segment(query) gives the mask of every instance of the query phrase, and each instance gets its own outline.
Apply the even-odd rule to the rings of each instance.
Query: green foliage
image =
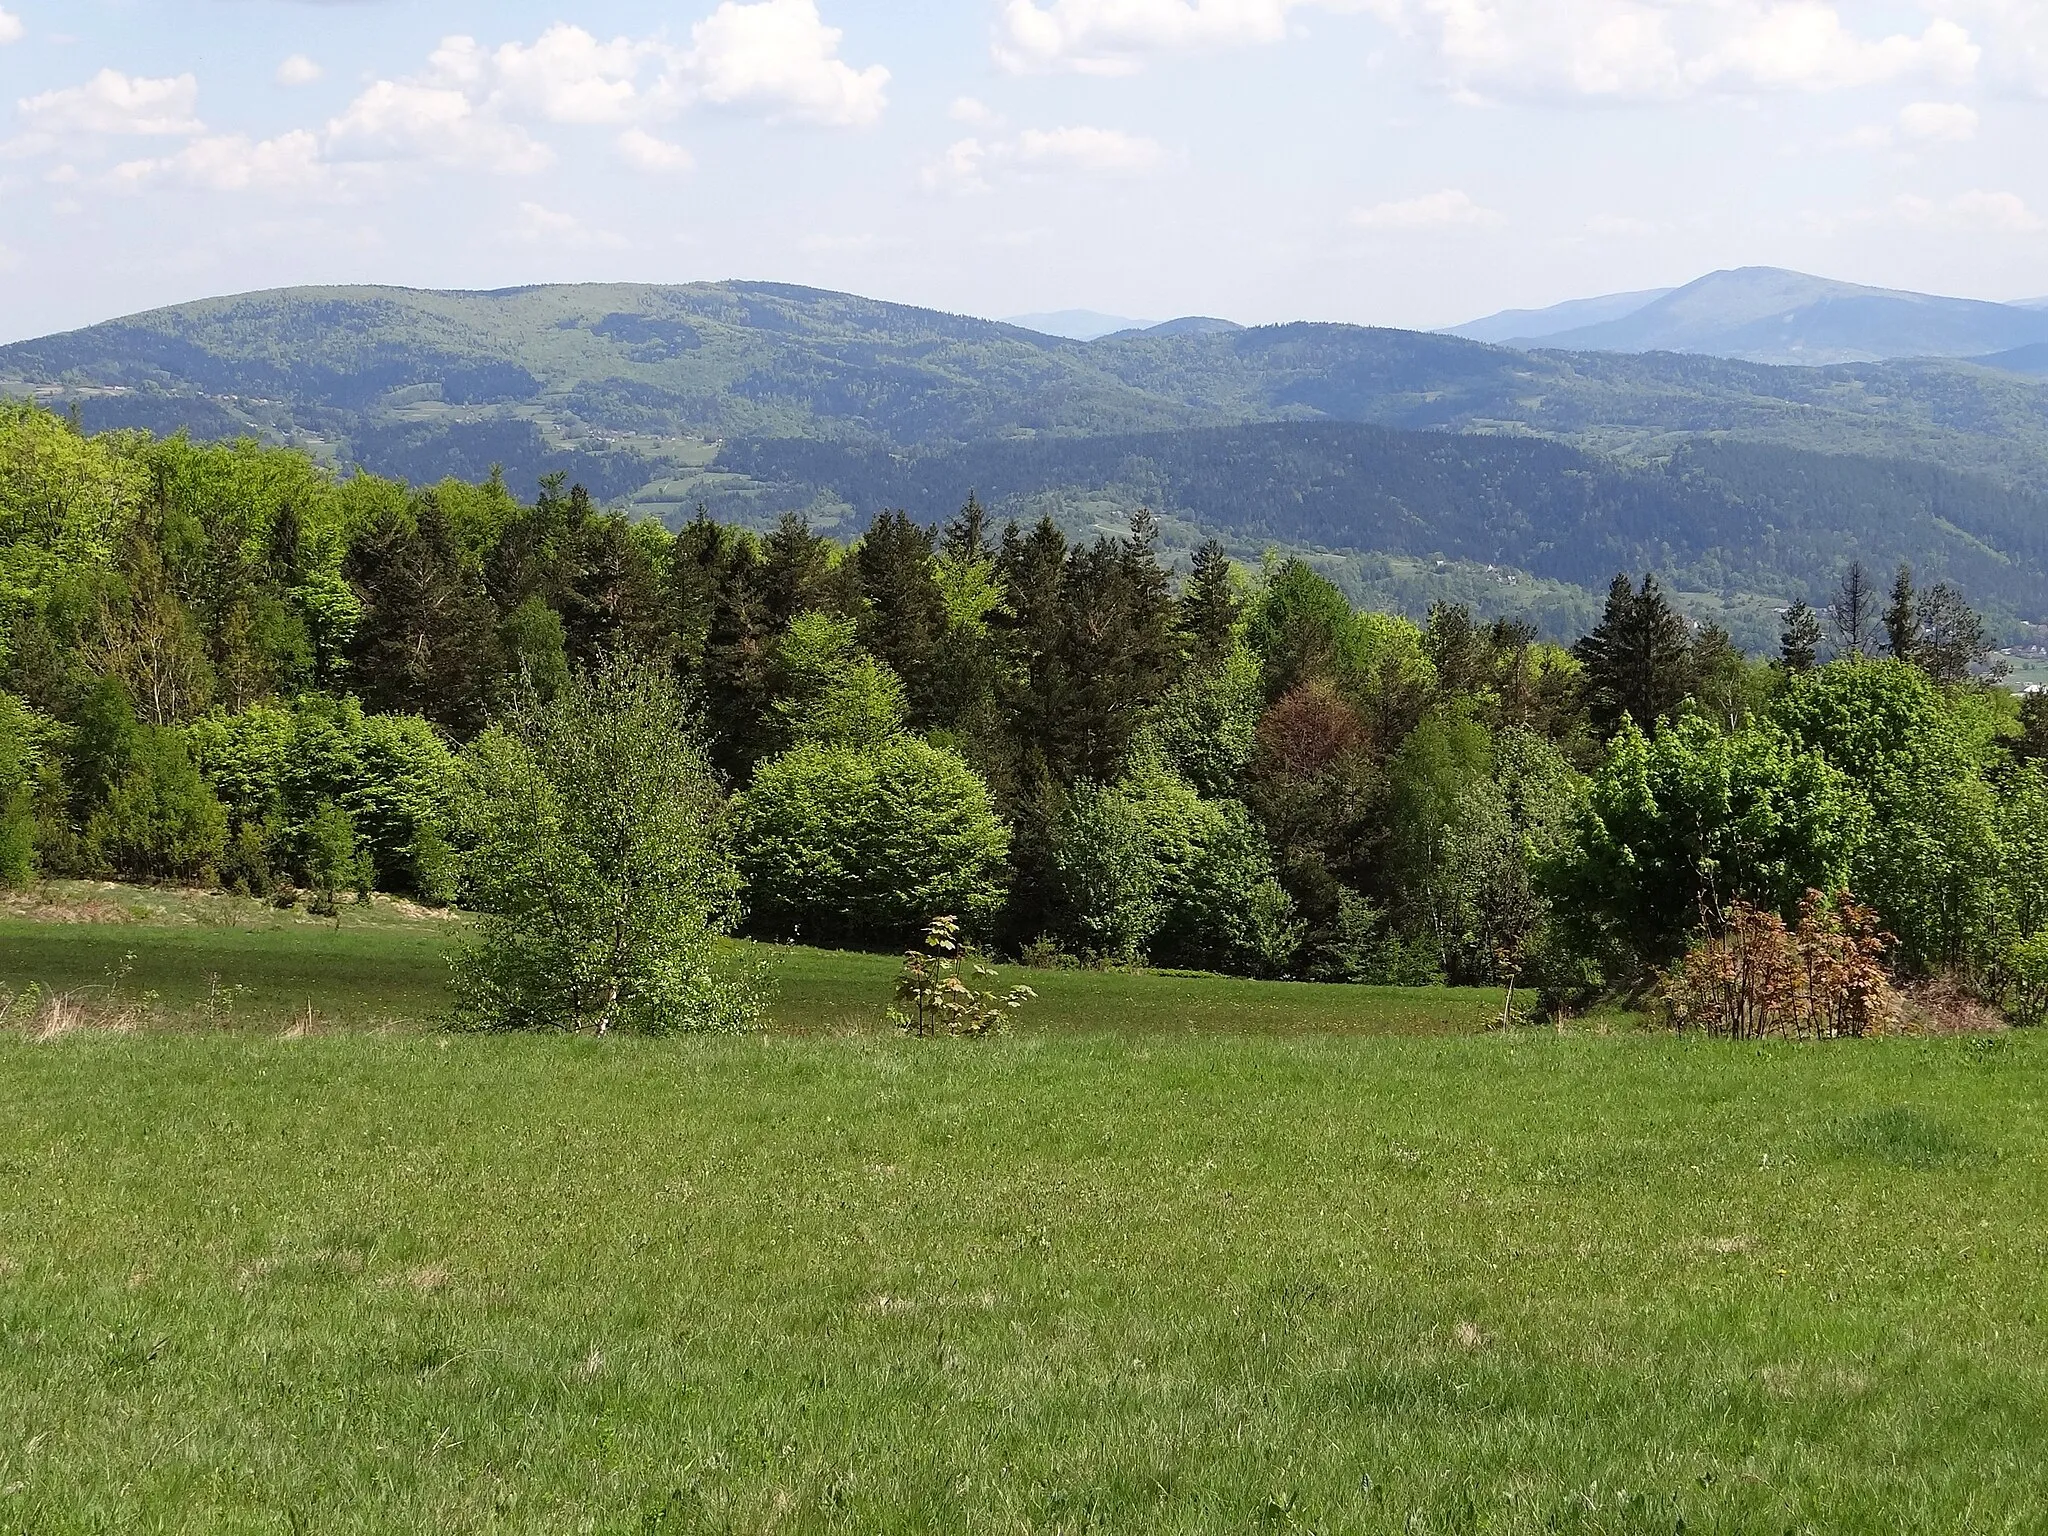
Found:
[[[86,824],[85,845],[90,863],[128,879],[212,883],[227,842],[226,812],[194,765],[181,733],[165,728],[143,728],[134,740],[125,769]]]
[[[300,835],[303,869],[316,895],[311,909],[315,915],[336,916],[338,894],[356,880],[365,854],[359,844],[353,822],[344,809],[329,800],[321,800],[306,821]]]
[[[903,730],[909,705],[906,690],[894,671],[858,647],[854,620],[816,610],[798,614],[781,639],[778,661],[781,681],[774,708],[792,742],[871,750]]]
[[[1558,922],[1617,979],[1636,977],[1679,956],[1694,925],[1739,899],[1787,916],[1810,888],[1831,892],[1848,886],[1878,831],[1854,781],[1776,726],[1762,725],[1727,734],[1700,719],[1685,719],[1648,738],[1625,721],[1606,764],[1593,778],[1572,840],[1552,852],[1544,869]]]
[[[1262,705],[1262,670],[1258,656],[1247,646],[1239,643],[1222,652],[1212,666],[1192,670],[1162,698],[1147,730],[1142,750],[1156,751],[1166,764],[1205,797],[1229,796],[1239,793],[1253,757]]]
[[[977,989],[972,982],[998,976],[962,938],[957,918],[939,915],[927,926],[923,949],[908,952],[895,986],[895,1004],[888,1016],[905,1034],[921,1038],[945,1036],[984,1038],[998,1032],[1008,1017],[1038,995],[1027,985],[1014,986],[1005,994]]]
[[[1653,575],[1644,575],[1640,589],[1633,588],[1625,575],[1615,576],[1600,623],[1574,647],[1574,656],[1583,664],[1589,708],[1596,725],[1611,735],[1625,718],[1642,731],[1651,731],[1683,703],[1694,680],[1691,638],[1684,620],[1675,612]]]
[[[453,959],[458,1018],[474,1029],[662,1033],[746,1028],[758,1012],[759,997],[720,968],[715,942],[737,917],[740,886],[729,852],[725,814],[692,714],[660,674],[620,665],[594,677],[574,676],[551,703],[522,707],[466,754],[463,767],[474,843],[465,884],[482,916]]]
[[[1163,964],[1276,975],[1289,963],[1303,936],[1291,900],[1276,880],[1272,850],[1240,801],[1206,801],[1160,761],[1142,756],[1122,778],[1108,786],[1080,785],[1071,793],[1058,829],[1054,863],[1064,935],[1084,952],[1127,964],[1147,955]]]
[[[0,404],[0,648],[6,645],[6,631],[23,611],[39,606],[53,587],[84,575],[111,570],[116,547],[138,510],[148,485],[141,466],[120,451],[116,440],[83,438],[56,415],[30,404]]]
[[[825,942],[859,940],[886,942],[918,933],[936,914],[955,913],[971,927],[985,926],[1001,906],[1010,832],[996,813],[986,784],[957,753],[901,733],[867,746],[806,741],[762,766],[735,808],[736,838],[755,924],[766,932]]]
[[[36,872],[36,791],[50,724],[38,718],[23,701],[10,694],[0,693],[0,889],[19,889],[32,881]]]
[[[1983,772],[1992,759],[1991,724],[1965,696],[1945,694],[1918,667],[1892,660],[1846,660],[1796,678],[1773,708],[1773,718],[1800,744],[1820,754],[1854,785],[1869,808],[1869,830],[1848,871],[1852,889],[1875,906],[1899,944],[1899,960],[1915,970],[1977,961],[1995,912],[1998,859],[1994,796]]]

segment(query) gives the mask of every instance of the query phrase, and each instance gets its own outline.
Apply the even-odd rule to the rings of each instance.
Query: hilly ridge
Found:
[[[1962,361],[1926,360],[1793,368],[1701,355],[1512,349],[1447,335],[1307,322],[1244,329],[1198,320],[1078,342],[985,320],[774,283],[542,286],[469,294],[378,288],[297,289],[205,300],[0,349],[0,389],[76,411],[84,427],[262,436],[417,483],[502,469],[520,494],[560,470],[604,500],[677,522],[700,500],[757,522],[792,509],[850,528],[881,504],[943,516],[970,488],[1086,526],[1144,501],[1253,554],[1263,542],[1423,562],[1402,602],[1424,602],[1440,560],[1594,590],[1617,565],[1654,569],[1753,606],[1820,584],[1849,552],[1955,574],[2009,617],[2048,618],[2048,575],[2030,532],[2048,521],[2048,380]],[[1487,595],[1502,610],[1526,601],[1526,589]]]

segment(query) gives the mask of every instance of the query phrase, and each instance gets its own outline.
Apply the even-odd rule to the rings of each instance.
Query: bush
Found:
[[[829,941],[898,943],[916,935],[937,914],[956,914],[970,929],[985,925],[1001,907],[1010,832],[995,812],[987,785],[958,754],[906,734],[873,745],[805,743],[763,765],[735,808],[736,839],[754,924],[764,932]]]
[[[466,886],[481,912],[470,939],[454,957],[458,1021],[474,1028],[660,1032],[746,1028],[759,1013],[756,990],[721,967],[716,942],[737,917],[739,886],[727,844],[723,805],[694,720],[663,673],[620,665],[594,678],[573,675],[549,702],[515,708],[504,727],[482,737],[463,758],[464,819],[474,838]]]
[[[37,830],[36,793],[46,724],[14,695],[0,693],[0,889],[18,889],[34,879]]]
[[[1570,840],[1544,865],[1544,882],[1571,947],[1594,959],[1618,982],[1678,958],[1701,915],[1742,901],[1790,915],[1807,889],[1842,889],[1862,856],[1870,818],[1866,803],[1845,775],[1771,726],[1727,734],[1693,717],[1646,738],[1625,720],[1605,766],[1593,779]]]
[[[325,807],[337,806],[348,816],[376,888],[443,900],[452,895],[445,832],[454,794],[455,760],[441,734],[418,716],[366,714],[355,701],[308,697],[289,709],[263,703],[232,715],[216,711],[188,727],[196,760],[228,808],[233,835],[230,859],[234,879],[254,890],[252,871],[275,876],[287,865],[311,886],[320,884],[313,862],[324,855],[313,839],[312,823]]]
[[[1163,964],[1253,974],[1275,974],[1290,962],[1303,936],[1290,898],[1276,879],[1272,850],[1243,805],[1236,800],[1206,801],[1156,759],[1141,758],[1123,778],[1109,786],[1081,785],[1070,795],[1057,830],[1052,864],[1064,937],[1087,954],[1129,964],[1148,954]]]
[[[962,975],[991,980],[997,975],[972,948],[962,942],[957,919],[941,915],[928,926],[923,950],[908,952],[895,989],[896,1006],[889,1016],[907,1035],[922,1038],[944,1035],[980,1038],[999,1032],[1008,1014],[1017,1011],[1037,995],[1030,986],[1018,985],[1005,994],[979,990]]]
[[[1731,905],[1713,933],[1699,940],[1659,986],[1659,998],[1677,1028],[1698,1027],[1713,1035],[1736,1039],[1861,1037],[1881,1033],[1898,1017],[1898,1005],[1882,963],[1889,941],[1879,933],[1877,915],[1842,892],[1832,896],[1810,890],[1801,904],[1798,926],[1789,930],[1777,913],[1742,901]]]
[[[214,883],[227,838],[227,814],[194,765],[180,732],[167,728],[145,728],[136,741],[128,769],[87,824],[85,841],[89,859],[123,878]]]

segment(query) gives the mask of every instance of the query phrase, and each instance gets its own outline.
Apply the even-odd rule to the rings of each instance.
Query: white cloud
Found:
[[[694,169],[694,158],[688,149],[662,139],[642,129],[634,128],[622,133],[615,143],[621,158],[637,170],[652,174],[682,174]]]
[[[239,135],[215,136],[196,139],[170,157],[126,162],[112,172],[116,183],[134,186],[167,178],[209,191],[236,192],[309,193],[326,189],[334,179],[332,170],[323,160],[319,138],[310,131],[297,130],[260,142]]]
[[[1370,231],[1408,233],[1498,227],[1506,222],[1504,215],[1479,205],[1462,190],[1447,189],[1410,199],[1383,203],[1354,211],[1348,220],[1353,227]]]
[[[1818,0],[1006,0],[991,51],[999,65],[1014,72],[1065,70],[1101,74],[1129,74],[1154,56],[1197,49],[1270,44],[1286,38],[1296,17],[1307,12],[1369,12],[1425,54],[1428,69],[1447,90],[1467,98],[1660,99],[1699,93],[1838,89],[1916,79],[1955,84],[1972,79],[1984,51],[1957,21],[1939,15],[1920,32],[1867,36],[1843,18],[1864,8]],[[1955,0],[1978,8],[2044,10],[2036,0]],[[2048,60],[2048,23],[2043,23],[2043,57]]]
[[[1813,0],[1462,0],[1415,0],[1414,26],[1435,49],[1447,85],[1472,96],[1631,99],[1675,98],[1702,92],[1821,91],[1915,79],[1958,83],[1972,77],[1982,52],[1963,28],[1943,18],[1931,22],[1920,35],[1863,36],[1847,26],[1836,6]]]
[[[621,247],[626,242],[615,233],[592,229],[574,215],[554,210],[533,202],[521,202],[512,232],[515,237],[527,242],[580,250]]]
[[[1919,143],[1947,143],[1966,142],[1975,138],[1980,124],[1979,114],[1969,106],[1959,103],[1916,102],[1908,105],[1899,113],[1899,132],[1906,140]]]
[[[203,124],[196,118],[197,79],[190,74],[167,78],[132,77],[111,69],[104,69],[80,86],[50,91],[21,101],[18,107],[33,132],[48,134],[79,133],[144,136],[185,136],[203,132]]]
[[[759,0],[749,5],[726,0],[708,17],[693,26],[691,47],[674,55],[665,90],[678,101],[761,111],[773,121],[787,120],[834,126],[865,126],[878,120],[886,107],[890,72],[879,64],[857,70],[837,57],[843,33],[825,25],[813,0]]]
[[[18,16],[4,8],[0,8],[0,46],[20,41],[25,34],[24,24]]]
[[[1886,211],[1885,221],[1941,232],[2007,234],[2035,233],[2048,228],[2048,221],[2033,212],[2020,197],[2010,192],[1981,190],[1968,191],[1942,201],[1911,195],[1899,196]]]
[[[555,123],[602,124],[621,122],[634,114],[639,102],[635,79],[651,45],[622,38],[603,44],[581,27],[559,24],[548,29],[531,46],[511,42],[487,53],[466,36],[447,39],[432,57],[431,66],[439,80],[481,95],[486,106],[510,114],[534,115]]]
[[[1893,123],[1865,125],[1838,142],[1851,149],[1882,150],[1895,147],[1968,142],[1975,138],[1981,122],[1977,110],[1961,103],[1915,102],[1902,109]]]
[[[996,175],[1118,178],[1142,175],[1156,168],[1166,156],[1156,140],[1089,125],[1046,129],[1026,129],[1014,137],[986,142],[976,137],[956,141],[920,174],[921,185],[928,191],[959,193],[987,193]]]
[[[967,96],[956,97],[949,107],[947,116],[953,121],[972,126],[989,126],[1001,122],[1000,116],[980,100]]]
[[[379,81],[366,90],[327,126],[329,153],[353,159],[413,159],[504,174],[530,174],[553,164],[554,152],[517,125],[486,114],[459,88],[418,83]]]
[[[1047,0],[1007,0],[992,51],[999,65],[1016,73],[1059,69],[1114,75],[1134,72],[1148,56],[1166,52],[1275,42],[1286,36],[1288,13],[1322,0]],[[1380,0],[1369,7],[1395,18],[1402,0]]]
[[[299,87],[314,83],[323,78],[325,72],[321,65],[304,54],[295,54],[282,61],[274,77],[279,84],[292,87]]]
[[[1963,28],[1946,19],[1936,19],[1917,38],[1903,33],[1870,40],[1850,32],[1834,6],[1804,0],[1767,6],[1743,29],[1687,67],[1693,82],[1709,86],[1762,89],[1831,90],[1922,78],[1956,85],[1973,79],[1982,51]]]
[[[1022,166],[1068,169],[1091,175],[1123,176],[1140,175],[1158,166],[1164,155],[1158,142],[1112,129],[1075,125],[1047,130],[1026,129],[1016,141],[1016,158]]]
[[[1985,72],[1991,83],[2002,88],[2048,96],[2048,7],[2035,0],[1939,0],[1930,7],[1958,24],[1967,24],[1974,29],[1985,50]]]
[[[961,194],[985,193],[992,189],[987,174],[988,146],[976,138],[965,138],[950,144],[938,159],[925,167],[920,174],[920,184],[928,191]]]

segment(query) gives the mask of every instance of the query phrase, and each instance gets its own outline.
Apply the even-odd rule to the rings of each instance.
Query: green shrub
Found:
[[[1240,801],[1206,801],[1156,758],[1140,758],[1123,778],[1109,786],[1081,785],[1070,795],[1057,830],[1053,861],[1064,938],[1086,953],[1127,964],[1147,955],[1163,964],[1255,974],[1275,974],[1289,963],[1302,938],[1291,901],[1277,881],[1271,848]]]
[[[37,793],[45,740],[50,726],[22,701],[11,694],[0,693],[0,889],[17,889],[31,883],[36,873]]]
[[[123,878],[142,880],[179,880],[213,884],[227,840],[227,813],[194,765],[181,734],[167,727],[142,730],[136,742],[128,769],[86,825],[85,844],[92,862]]]
[[[1743,899],[1791,918],[1808,889],[1841,890],[1864,858],[1871,814],[1853,782],[1819,755],[1768,724],[1726,734],[1699,718],[1688,718],[1647,738],[1624,720],[1605,767],[1594,777],[1570,841],[1544,866],[1545,883],[1574,948],[1601,961],[1616,980],[1677,959],[1701,916]]]
[[[803,744],[763,765],[735,808],[737,843],[753,922],[764,932],[829,941],[904,943],[938,915],[956,914],[969,929],[985,925],[1001,907],[1010,832],[996,813],[987,786],[956,752],[901,734],[874,746]]]
[[[660,1032],[745,1028],[759,1012],[758,988],[722,969],[715,944],[737,915],[739,887],[726,840],[724,808],[693,717],[664,673],[621,664],[594,678],[573,674],[548,703],[522,705],[464,754],[462,823],[474,840],[465,886],[482,913],[454,962],[458,1019],[474,1028]]]

